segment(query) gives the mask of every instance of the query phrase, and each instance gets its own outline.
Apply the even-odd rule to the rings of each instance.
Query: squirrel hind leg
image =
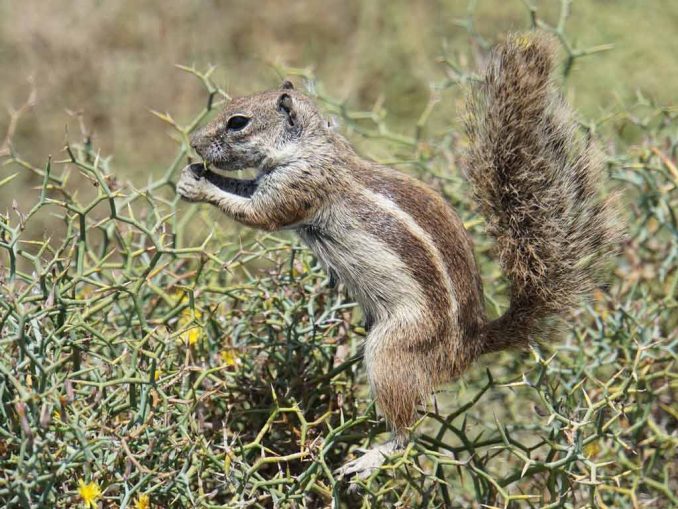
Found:
[[[364,357],[369,383],[378,411],[385,419],[399,440],[406,442],[409,434],[408,429],[417,421],[417,408],[425,405],[433,389],[434,381],[430,377],[432,358],[425,352],[421,352],[408,348],[418,331],[411,331],[401,326],[389,327],[381,323],[374,325],[367,338]]]
[[[400,337],[408,332],[403,328],[386,326],[382,323],[374,326],[366,340],[365,360],[370,386],[379,412],[385,419],[393,431],[393,437],[388,441],[364,451],[363,455],[345,464],[335,472],[342,478],[354,476],[359,479],[366,479],[385,462],[389,456],[403,449],[410,439],[410,427],[415,424],[417,417],[417,407],[424,404],[432,389],[432,381],[428,380],[425,359],[418,359],[419,354],[407,350],[408,341],[413,338]]]

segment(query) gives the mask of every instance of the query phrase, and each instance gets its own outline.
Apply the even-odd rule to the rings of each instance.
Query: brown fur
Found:
[[[473,244],[458,215],[446,204],[441,196],[431,192],[424,184],[406,175],[387,168],[370,166],[361,172],[356,172],[356,178],[370,189],[390,196],[404,211],[416,218],[426,231],[434,233],[433,240],[444,259],[445,265],[457,291],[456,297],[460,306],[458,324],[463,336],[475,337],[484,321],[484,315],[477,310],[482,309],[482,284],[473,253]]]
[[[418,240],[396,217],[386,214],[375,214],[365,201],[355,200],[350,200],[347,205],[353,209],[366,232],[378,239],[382,239],[402,260],[415,281],[421,286],[426,297],[426,301],[429,306],[427,312],[432,318],[429,328],[429,336],[420,339],[428,341],[448,335],[451,325],[447,316],[452,303],[443,283],[443,275],[431,258],[431,254]],[[427,341],[417,345],[412,341],[409,349],[427,349],[431,346]]]
[[[259,168],[257,180],[242,183],[193,166],[186,169],[177,185],[179,194],[189,200],[210,202],[243,224],[267,230],[295,229],[331,274],[343,282],[366,313],[370,326],[365,348],[365,361],[372,390],[380,410],[401,440],[416,417],[416,409],[437,385],[458,377],[481,353],[525,344],[544,330],[544,319],[575,304],[577,296],[592,289],[600,255],[609,253],[616,238],[607,203],[598,199],[600,164],[576,134],[570,115],[551,83],[552,51],[543,36],[526,39],[511,38],[492,54],[485,81],[473,93],[467,127],[471,144],[468,160],[468,175],[491,234],[496,236],[500,262],[511,282],[512,300],[507,314],[488,323],[483,310],[481,281],[473,254],[472,242],[459,218],[438,193],[409,176],[360,158],[345,139],[330,129],[311,100],[285,83],[281,89],[234,100],[216,120],[193,136],[193,145],[208,164],[224,169]],[[248,117],[250,123],[239,129],[229,128],[234,116]]]
[[[505,315],[487,325],[484,333],[487,352],[511,347],[523,347],[549,333],[547,318],[567,311],[595,287],[602,266],[619,244],[620,237],[611,200],[599,198],[602,165],[594,149],[578,136],[573,115],[552,82],[553,41],[543,35],[513,36],[493,51],[484,81],[473,90],[466,119],[467,132],[471,143],[468,155],[467,173],[482,213],[486,217],[488,232],[496,238],[498,256],[503,270],[511,283],[511,304]]]

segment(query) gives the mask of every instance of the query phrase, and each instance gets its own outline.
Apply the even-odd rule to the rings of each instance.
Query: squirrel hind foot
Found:
[[[363,455],[358,458],[347,462],[334,472],[341,479],[354,478],[356,479],[365,480],[376,470],[381,467],[388,457],[397,452],[401,451],[403,447],[398,440],[393,439],[383,444],[377,445],[365,451]],[[349,490],[354,491],[358,489],[358,485],[352,484]]]

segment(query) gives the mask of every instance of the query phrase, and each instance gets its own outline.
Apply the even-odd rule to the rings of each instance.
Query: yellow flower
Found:
[[[195,325],[182,332],[180,335],[182,342],[191,346],[195,345],[199,340],[202,334],[202,327],[199,325]],[[182,313],[179,322],[179,327],[184,328],[185,327],[194,320],[198,320],[202,317],[202,313],[198,309],[193,314],[190,309],[185,309]]]
[[[76,298],[79,300],[88,300],[94,293],[94,288],[91,286],[87,285],[83,287],[82,287],[77,291],[76,292]]]
[[[241,363],[238,353],[234,348],[228,348],[221,351],[220,356],[223,363],[227,366],[235,366]]]
[[[192,346],[196,344],[200,338],[201,332],[201,327],[193,327],[182,333],[182,338],[184,342]]]
[[[600,446],[598,442],[596,441],[592,441],[583,447],[583,451],[586,457],[587,458],[591,458],[597,456],[600,451]]]
[[[86,507],[93,508],[97,508],[97,501],[101,495],[101,491],[99,485],[95,482],[91,482],[86,484],[81,478],[78,482],[78,492]]]
[[[186,292],[180,289],[176,289],[170,294],[172,298],[176,299],[175,304],[175,306],[182,302],[187,296]]]
[[[608,312],[605,295],[601,290],[597,289],[593,291],[593,299],[595,304],[595,308],[600,317],[603,321],[607,319]]]
[[[223,464],[225,474],[229,474],[230,473],[233,457],[233,452],[229,450],[225,455],[224,462],[224,466]]]
[[[134,505],[135,509],[150,509],[150,499],[149,495],[145,494],[141,494],[137,499]]]
[[[529,35],[525,34],[522,35],[516,38],[516,42],[519,47],[524,50],[530,48],[532,45],[532,39]]]

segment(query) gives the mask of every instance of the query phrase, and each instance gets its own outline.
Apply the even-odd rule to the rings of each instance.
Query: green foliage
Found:
[[[187,134],[227,97],[206,74],[188,68],[206,87],[207,107],[185,126],[159,113],[177,135],[177,157],[161,176],[139,190],[117,179],[108,159],[101,157],[89,139],[67,146],[65,159],[37,168],[7,147],[6,168],[38,175],[43,180],[34,203],[15,203],[0,221],[0,499],[9,507],[72,507],[83,503],[77,482],[98,484],[104,507],[143,507],[146,494],[153,507],[669,507],[678,505],[675,458],[677,441],[676,372],[678,258],[678,120],[676,111],[641,103],[605,122],[587,124],[590,134],[622,139],[631,130],[640,143],[608,148],[608,170],[621,196],[628,235],[611,284],[563,326],[563,339],[549,351],[498,354],[479,364],[459,382],[443,390],[419,424],[417,439],[352,492],[332,472],[357,450],[384,439],[384,431],[370,403],[359,360],[363,330],[354,306],[341,289],[332,289],[313,258],[298,242],[285,236],[246,232],[236,236],[202,206],[179,204],[172,185],[188,156]],[[448,57],[448,75],[409,134],[391,132],[384,123],[385,111],[379,104],[370,112],[354,112],[327,96],[305,71],[326,110],[340,117],[349,135],[360,145],[371,139],[387,163],[395,160],[445,194],[473,232],[492,313],[499,313],[505,300],[505,285],[489,254],[489,245],[456,165],[461,142],[448,128],[435,133],[430,120],[440,93],[462,97],[456,86],[474,77]],[[54,230],[38,236],[30,224],[51,216]],[[561,25],[557,28],[571,58],[591,52],[572,49]],[[0,177],[0,190],[14,175]]]

